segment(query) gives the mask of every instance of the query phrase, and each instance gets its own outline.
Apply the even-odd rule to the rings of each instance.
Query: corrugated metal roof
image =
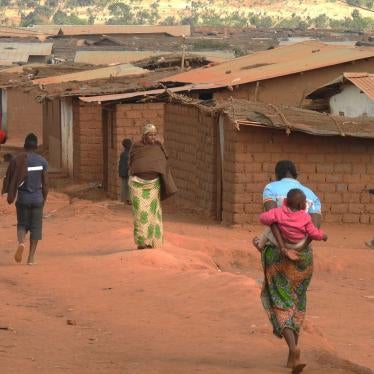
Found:
[[[27,30],[43,32],[46,33],[56,35],[61,32],[64,36],[85,35],[99,35],[122,34],[167,34],[173,36],[191,36],[191,29],[189,25],[173,26],[162,26],[140,25],[108,25],[96,24],[94,25],[87,25],[83,26],[79,25],[36,25],[30,28],[27,28]]]
[[[84,71],[62,75],[44,78],[33,80],[34,85],[42,85],[57,84],[67,82],[86,81],[109,78],[112,77],[137,76],[145,75],[149,73],[149,71],[145,69],[139,68],[129,64],[122,64],[108,67],[91,70]]]
[[[53,43],[22,43],[4,42],[0,42],[0,51],[5,50],[9,51],[13,50],[22,51],[29,54],[30,55],[42,55],[47,56],[51,54]]]
[[[137,61],[154,56],[163,55],[168,54],[164,52],[144,51],[77,51],[75,56],[74,63],[88,63],[98,65],[117,63],[129,63]]]
[[[205,57],[208,61],[216,63],[220,63],[225,61],[230,60],[235,58],[235,54],[233,52],[229,51],[217,51],[205,50],[201,50],[199,51],[187,51],[188,54]]]
[[[19,63],[17,62],[23,63],[27,63],[30,55],[22,51],[10,51],[4,50],[0,48],[0,52],[2,61],[6,64]]]
[[[49,36],[42,32],[36,31],[31,30],[23,28],[19,28],[0,26],[0,37],[5,37],[10,38],[14,37],[21,38],[37,38],[42,41],[43,41]]]
[[[186,86],[176,87],[165,89],[167,88],[142,91],[131,92],[118,94],[108,95],[95,96],[85,97],[78,97],[81,101],[89,103],[96,102],[101,102],[118,101],[138,97],[158,95],[169,92],[182,92],[191,91],[199,89],[198,86],[192,85],[184,85]]]
[[[374,74],[370,74],[366,72],[345,72],[340,76],[332,81],[314,90],[307,95],[306,98],[311,99],[319,99],[333,96],[340,91],[340,87],[348,81],[352,83],[367,95],[370,99],[374,100]]]
[[[175,52],[153,51],[112,51],[108,50],[104,51],[96,51],[77,51],[74,60],[75,63],[87,63],[99,65],[117,63],[132,63],[144,59],[157,56],[172,54]],[[202,56],[211,62],[221,62],[226,61],[235,57],[232,52],[218,51],[188,51],[186,54],[196,56]]]
[[[270,50],[259,52],[238,58],[210,67],[197,69],[172,76],[163,80],[165,82],[196,83],[213,83],[222,87],[239,85],[302,72],[366,58],[374,57],[374,48],[352,47],[329,45],[315,41],[308,41],[301,43],[277,48]]]
[[[19,65],[6,68],[0,70],[0,73],[12,74],[13,73],[22,73],[27,69],[43,67],[48,67],[48,64],[42,64],[34,63],[36,64],[31,64]],[[1,61],[0,64],[1,66]]]
[[[350,81],[362,91],[372,100],[374,100],[374,74],[370,74],[366,73],[361,75],[353,73],[344,73],[344,78],[345,78]]]
[[[53,43],[0,43],[0,58],[2,61],[17,62],[27,62],[30,56],[49,56],[52,51]]]

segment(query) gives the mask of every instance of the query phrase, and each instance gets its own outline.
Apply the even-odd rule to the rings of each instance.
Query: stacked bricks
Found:
[[[216,135],[216,125],[214,120],[209,114],[201,112],[195,107],[178,104],[167,104],[165,112],[165,143],[169,156],[169,160],[178,190],[174,198],[175,204],[182,207],[196,211],[207,216],[214,216],[216,211],[216,196],[217,191],[216,172],[216,148],[217,144]]]
[[[112,144],[108,144],[108,193],[111,198],[116,199],[120,198],[120,180],[118,174],[118,164],[120,155],[123,150],[122,141],[125,138],[129,138],[134,142],[140,141],[144,125],[148,123],[156,124],[161,140],[163,140],[164,126],[164,103],[141,103],[139,104],[122,104],[116,105]]]
[[[102,109],[100,104],[86,104],[77,100],[73,102],[73,136],[74,158],[73,173],[75,177],[81,180],[95,182],[102,182],[103,178],[103,144],[102,121]]]
[[[9,142],[14,145],[19,145],[23,146],[24,139],[28,133],[32,132],[37,135],[39,139],[39,143],[42,143],[43,139],[43,108],[42,104],[38,103],[30,93],[25,93],[19,88],[11,88],[7,90],[7,122]]]
[[[277,161],[287,159],[291,160],[296,164],[300,182],[311,188],[318,196],[322,203],[322,213],[325,222],[340,223],[374,223],[374,197],[363,190],[368,187],[374,188],[374,145],[373,140],[344,137],[327,137],[315,136],[299,133],[292,133],[289,137],[282,131],[241,126],[240,133],[233,129],[233,125],[226,120],[225,129],[228,134],[225,147],[225,160],[223,204],[223,215],[225,223],[246,224],[258,222],[258,216],[262,209],[262,192],[265,185],[274,179],[274,168]]]

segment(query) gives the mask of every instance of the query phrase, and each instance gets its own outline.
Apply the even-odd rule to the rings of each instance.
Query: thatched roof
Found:
[[[374,138],[374,117],[367,117],[351,118],[340,116],[334,116],[327,114],[299,108],[260,103],[251,102],[244,100],[233,99],[224,107],[224,111],[239,130],[241,126],[256,126],[281,130],[285,130],[288,134],[294,131],[320,136],[346,136],[362,138]]]
[[[245,126],[260,127],[285,131],[288,135],[292,132],[301,132],[316,136],[345,136],[361,138],[374,138],[374,117],[367,117],[351,118],[340,116],[333,116],[329,114],[293,107],[255,102],[237,99],[232,99],[223,104],[209,102],[207,106],[205,103],[176,93],[170,93],[167,101],[187,105],[198,106],[203,111],[215,115],[223,114],[227,116],[237,130],[240,131],[241,126]]]

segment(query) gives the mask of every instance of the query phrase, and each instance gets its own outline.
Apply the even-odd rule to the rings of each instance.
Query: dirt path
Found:
[[[225,228],[189,217],[168,213],[166,217],[166,243],[162,250],[134,251],[130,211],[113,202],[92,202],[76,200],[71,204],[65,195],[53,193],[46,209],[45,238],[39,249],[37,266],[16,265],[13,261],[15,226],[14,207],[7,207],[2,199],[0,206],[0,284],[0,297],[3,302],[0,311],[0,326],[10,329],[0,329],[0,360],[2,373],[88,373],[205,373],[289,373],[284,367],[286,352],[285,344],[274,337],[259,300],[260,285],[262,276],[257,253],[248,246],[248,231]],[[364,248],[361,242],[372,234],[370,226],[327,226],[331,242],[315,245],[316,272],[309,293],[308,316],[302,336],[304,359],[309,363],[305,373],[370,373],[374,365],[374,285],[374,252]],[[259,232],[262,227],[253,227],[253,232]]]

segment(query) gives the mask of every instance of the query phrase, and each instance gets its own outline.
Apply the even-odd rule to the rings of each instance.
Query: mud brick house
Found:
[[[40,98],[43,102],[43,142],[48,151],[48,158],[52,167],[67,170],[70,176],[85,180],[102,180],[102,163],[103,145],[102,122],[103,115],[101,105],[84,105],[75,98],[84,92],[90,93],[105,90],[105,84],[109,85],[112,89],[116,87],[115,78],[124,79],[128,77],[143,77],[149,73],[147,70],[127,64],[122,64],[63,75],[38,79],[33,81],[34,86],[41,86],[44,91],[44,96]],[[124,87],[124,82],[118,83],[120,91]]]
[[[159,110],[160,105],[154,105],[156,109],[152,109],[152,104],[134,107],[128,104],[121,106],[114,106],[110,103],[118,96],[126,98],[143,97],[145,92],[154,93],[166,92],[158,81],[176,69],[174,67],[151,71],[128,64],[124,64],[72,74],[46,78],[32,81],[36,87],[41,85],[43,89],[39,91],[39,98],[43,103],[43,135],[45,147],[49,150],[49,163],[55,167],[67,171],[70,176],[81,180],[104,183],[105,189],[114,184],[107,177],[115,173],[117,166],[103,167],[114,160],[113,151],[114,144],[119,144],[125,136],[132,138],[138,134],[145,121],[153,121],[163,128],[163,110]],[[184,86],[173,91],[186,91],[188,87]],[[116,133],[121,126],[125,129]],[[192,59],[200,60],[193,55]]]
[[[307,98],[314,100],[313,104],[317,105],[317,109],[336,115],[351,117],[356,117],[365,116],[374,117],[374,75],[366,72],[355,72],[353,73],[345,73],[333,81],[328,83],[308,94]]]
[[[139,102],[139,92],[124,94],[82,98],[89,105],[100,99],[106,110],[104,122],[104,185],[110,197],[115,199],[119,197],[120,189],[117,173],[118,158],[122,150],[121,141],[125,136],[135,140],[140,138],[143,125],[150,120],[158,126],[166,147],[179,191],[173,198],[176,205],[195,211],[228,224],[244,225],[258,222],[258,215],[262,210],[262,191],[265,185],[274,178],[274,166],[280,159],[291,159],[297,164],[301,181],[315,190],[322,200],[324,218],[327,222],[364,223],[373,222],[374,198],[363,192],[372,182],[374,171],[372,164],[374,157],[374,120],[370,118],[354,119],[332,116],[298,108],[251,102],[234,99],[222,106],[208,106],[199,101],[171,93],[169,97],[158,97],[158,102]],[[136,98],[137,102],[122,102]],[[154,94],[163,90],[153,90]]]
[[[118,94],[84,97],[79,97],[79,108],[84,114],[79,116],[79,122],[76,126],[81,133],[89,131],[87,127],[92,127],[92,116],[86,112],[96,113],[96,129],[97,133],[102,133],[102,139],[100,144],[96,150],[96,156],[100,150],[100,156],[103,161],[103,169],[96,168],[97,174],[97,180],[103,181],[104,188],[107,192],[109,197],[116,199],[120,197],[120,183],[118,175],[118,161],[123,148],[121,143],[124,138],[129,138],[133,141],[138,141],[141,137],[143,128],[145,124],[151,122],[157,126],[162,141],[165,133],[165,110],[166,104],[159,96],[165,95],[166,92],[164,88],[151,90],[130,92]],[[170,92],[183,92],[187,90],[187,86],[172,88]],[[156,95],[156,101],[142,102],[143,100]],[[87,118],[91,125],[84,123],[82,119]],[[90,152],[94,152],[91,147]],[[81,177],[83,173],[78,173]]]
[[[374,223],[374,198],[363,191],[372,185],[374,174],[373,162],[374,158],[374,118],[351,119],[346,117],[337,117],[296,108],[234,100],[222,113],[219,128],[220,138],[217,143],[222,147],[221,157],[222,171],[222,209],[218,203],[217,208],[222,214],[223,221],[227,223],[244,224],[258,221],[258,214],[262,209],[262,200],[261,193],[264,185],[274,178],[274,166],[279,159],[289,159],[294,161],[298,168],[300,181],[306,184],[316,192],[322,201],[324,220],[328,222],[345,223]]]
[[[30,132],[34,132],[39,138],[41,143],[43,140],[43,106],[39,101],[35,100],[36,96],[43,94],[43,92],[38,92],[39,86],[34,84],[33,81],[40,77],[41,78],[56,76],[89,69],[93,67],[92,65],[60,65],[42,64],[41,63],[10,67],[0,70],[0,92],[1,96],[0,105],[0,117],[2,127],[8,131],[8,143],[17,146],[22,146],[25,136]]]
[[[276,162],[282,159],[289,159],[295,162],[299,170],[300,180],[312,188],[322,200],[324,220],[328,222],[351,223],[374,223],[374,198],[362,191],[372,184],[374,173],[374,120],[369,118],[361,120],[329,116],[297,108],[256,103],[235,99],[223,109],[213,110],[198,106],[181,103],[167,104],[165,108],[165,139],[179,190],[177,202],[190,208],[196,208],[220,219],[225,223],[242,225],[258,222],[258,215],[262,210],[262,198],[261,193],[265,185],[274,178],[274,167]]]
[[[255,53],[227,61],[214,66],[204,67],[165,78],[163,82],[169,85],[195,84],[204,85],[210,90],[210,96],[204,95],[208,99],[212,98],[224,102],[227,98],[232,97],[251,101],[287,105],[298,107],[305,103],[306,94],[346,72],[355,72],[362,71],[374,73],[374,49],[366,47],[350,47],[338,45],[329,45],[315,41],[304,42]]]
[[[24,138],[28,133],[33,132],[42,140],[43,129],[42,120],[42,105],[34,100],[35,99],[21,88],[15,87],[4,87],[0,89],[1,95],[0,113],[1,115],[1,127],[7,131],[9,142],[13,145],[23,145]]]

